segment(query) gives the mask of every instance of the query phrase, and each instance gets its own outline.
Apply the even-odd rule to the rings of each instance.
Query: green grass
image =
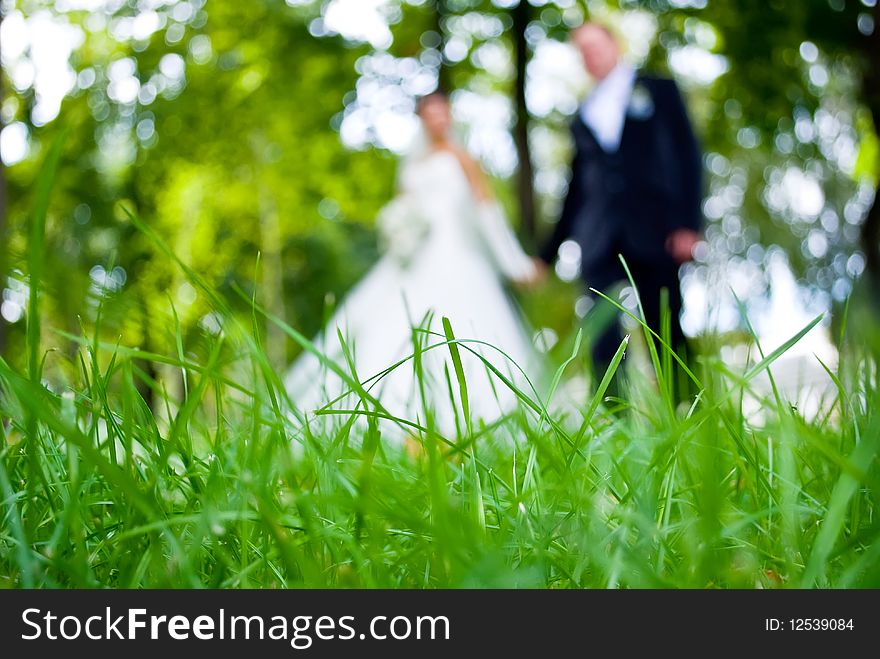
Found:
[[[350,413],[321,415],[319,423],[303,426],[260,342],[261,311],[255,302],[253,323],[239,323],[223,299],[197,275],[179,264],[225,320],[223,333],[187,346],[179,334],[175,355],[157,355],[101,341],[99,326],[86,336],[55,335],[79,345],[66,382],[42,382],[47,347],[39,344],[40,331],[28,331],[27,362],[22,369],[0,361],[0,418],[4,419],[0,461],[0,587],[550,587],[555,588],[880,587],[880,526],[876,520],[880,394],[876,372],[854,346],[845,346],[843,365],[833,376],[839,390],[829,412],[807,420],[774,389],[765,398],[761,425],[747,418],[742,404],[754,378],[800,338],[801,333],[743,373],[734,373],[708,345],[691,373],[698,398],[689,408],[676,407],[671,393],[677,358],[659,336],[646,331],[646,374],[633,373],[618,402],[602,400],[608,377],[578,410],[561,411],[554,403],[560,383],[587,358],[579,337],[546,391],[517,390],[519,405],[509,416],[487,427],[464,409],[457,437],[440,436],[427,403],[417,419],[395,419],[339,363],[326,365],[348,379],[360,402]],[[419,370],[422,350],[445,350],[450,356],[449,388],[469,400],[460,355],[474,347],[445,322],[443,335],[417,335],[413,359],[397,367]],[[39,325],[39,253],[45,204],[37,204],[31,265],[29,323]],[[140,368],[145,358],[178,370],[186,395],[174,396]],[[499,387],[514,386],[500,367],[494,372]],[[284,325],[287,334],[310,350],[307,340]],[[142,395],[151,389],[155,402],[152,410]],[[401,444],[396,426],[412,440]]]

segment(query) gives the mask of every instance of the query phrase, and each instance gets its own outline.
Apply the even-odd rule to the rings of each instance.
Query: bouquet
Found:
[[[400,195],[384,206],[379,212],[377,219],[381,249],[404,268],[409,264],[429,232],[429,224],[422,214],[416,201],[410,195]]]

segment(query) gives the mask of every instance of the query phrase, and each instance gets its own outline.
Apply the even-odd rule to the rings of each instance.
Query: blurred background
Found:
[[[43,345],[59,348],[46,362],[47,372],[64,378],[78,347],[61,332],[90,334],[155,353],[175,353],[178,331],[188,349],[221,330],[224,320],[160,250],[132,224],[122,207],[133,209],[196,271],[227,294],[243,317],[251,313],[234,291],[254,292],[265,307],[308,336],[319,329],[327,310],[378,258],[374,221],[378,209],[394,195],[396,163],[415,133],[414,98],[441,85],[450,90],[461,141],[481,160],[525,245],[534,249],[551,230],[566,189],[571,148],[567,123],[590,86],[566,32],[589,16],[606,22],[622,33],[631,62],[677,79],[684,92],[705,153],[707,229],[695,261],[681,269],[685,296],[684,330],[691,336],[727,336],[731,360],[745,328],[733,294],[743,300],[759,335],[777,346],[821,312],[831,312],[801,349],[824,354],[832,350],[834,324],[857,282],[875,292],[880,278],[880,219],[874,202],[878,176],[880,79],[876,0],[1,0],[0,49],[3,70],[0,151],[2,162],[0,347],[14,364],[23,356],[29,283],[26,254],[35,178],[48,149],[62,132],[67,133],[47,223]],[[542,348],[561,355],[590,306],[578,278],[578,248],[569,242],[561,247],[556,279],[519,298]],[[295,357],[297,347],[275,328],[263,327],[270,358],[279,370]],[[161,377],[161,367],[144,362],[149,377]]]

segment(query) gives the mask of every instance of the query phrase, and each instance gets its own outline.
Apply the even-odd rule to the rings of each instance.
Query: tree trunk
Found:
[[[880,310],[880,205],[875,191],[874,201],[865,218],[861,228],[861,242],[866,258],[865,276],[870,287],[869,295],[876,309]],[[874,6],[875,29],[865,40],[865,53],[868,63],[863,82],[863,91],[865,100],[872,117],[875,132],[880,133],[880,70],[875,64],[880,61],[880,3]]]
[[[440,65],[438,71],[438,85],[439,89],[447,92],[451,91],[450,67],[448,62],[444,55],[444,51],[446,43],[446,35],[443,26],[443,20],[448,14],[447,0],[434,0],[435,14],[435,22],[434,29],[441,39],[437,47],[440,58]]]
[[[9,242],[7,232],[7,197],[5,167],[0,159],[0,293],[5,288],[8,262],[8,247]],[[0,355],[4,355],[7,339],[7,323],[0,315]],[[4,92],[2,75],[0,75],[0,107],[4,99]],[[2,26],[3,17],[2,8],[0,8],[0,26]],[[0,132],[4,127],[2,117],[0,117]],[[0,51],[2,51],[2,45],[0,45]]]
[[[519,164],[518,177],[518,196],[521,218],[521,232],[528,242],[534,244],[536,237],[536,214],[531,155],[528,137],[529,120],[525,94],[526,76],[529,53],[525,32],[531,19],[532,9],[528,0],[520,0],[519,4],[512,9],[513,31],[516,65],[515,90],[515,116],[514,139],[516,146]]]
[[[286,309],[283,286],[282,235],[277,208],[274,200],[269,191],[264,189],[260,196],[260,240],[262,275],[262,294],[266,311],[282,320],[286,320]],[[287,335],[276,323],[266,318],[266,353],[272,366],[279,370],[287,366],[286,353]]]
[[[135,364],[143,369],[147,379],[136,379],[135,385],[138,392],[145,402],[150,411],[159,410],[159,401],[161,397],[157,395],[157,388],[159,381],[159,373],[154,362],[148,359],[136,359]],[[139,307],[141,330],[143,335],[142,348],[146,353],[156,353],[152,338],[152,324],[150,314],[145,295],[141,295],[139,299]]]

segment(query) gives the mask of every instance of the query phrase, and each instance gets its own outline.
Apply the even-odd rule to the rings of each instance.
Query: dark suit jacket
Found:
[[[638,75],[635,80],[633,97],[627,110],[619,150],[615,153],[606,153],[578,114],[572,124],[575,152],[570,183],[561,215],[553,233],[541,253],[542,259],[549,263],[555,259],[560,244],[571,237],[581,246],[581,269],[584,276],[593,275],[620,252],[624,257],[658,265],[675,265],[664,247],[667,236],[678,228],[700,229],[702,222],[701,204],[702,192],[700,152],[678,88],[672,80]]]

